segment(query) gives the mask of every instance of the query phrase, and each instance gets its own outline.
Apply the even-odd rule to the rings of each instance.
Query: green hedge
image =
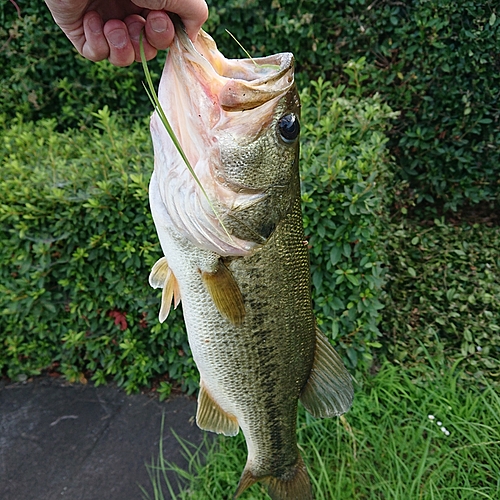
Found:
[[[224,30],[228,27],[253,55],[289,50],[295,53],[298,63],[298,77],[303,87],[320,76],[337,84],[346,83],[350,92],[371,95],[378,91],[392,109],[402,111],[391,132],[390,146],[399,166],[398,176],[409,181],[409,187],[404,196],[418,201],[438,201],[452,208],[468,203],[499,199],[500,89],[500,14],[497,3],[489,0],[410,0],[403,2],[363,0],[228,0],[224,2],[209,0],[210,17],[206,27],[214,36],[222,50],[228,56],[242,56],[242,52]],[[138,64],[128,68],[114,68],[107,63],[94,64],[77,56],[64,36],[53,23],[43,2],[21,5],[22,21],[10,2],[3,2],[0,12],[0,37],[7,42],[0,45],[0,108],[11,117],[18,111],[30,119],[57,117],[61,127],[89,122],[91,114],[105,105],[127,116],[147,116],[150,107],[140,84],[143,78]],[[159,75],[162,60],[151,63],[151,68]]]
[[[405,219],[393,223],[393,233],[388,235],[389,271],[386,302],[381,327],[384,333],[384,347],[392,360],[405,366],[427,364],[431,361],[443,366],[455,364],[459,366],[463,377],[470,377],[481,383],[485,376],[491,383],[500,384],[500,256],[500,229],[498,225],[468,220],[455,224],[438,219],[426,223]]]
[[[142,85],[144,78],[139,64],[126,68],[118,68],[105,61],[94,63],[80,56],[53,20],[44,2],[18,3],[23,17],[19,18],[13,4],[8,1],[0,3],[0,100],[0,110],[11,120],[19,113],[26,120],[36,120],[56,117],[58,130],[91,124],[93,114],[106,106],[132,121],[139,117],[146,117],[150,112],[150,103]],[[158,58],[149,63],[153,74],[160,75],[166,52],[162,52]]]
[[[391,133],[391,148],[398,164],[400,177],[410,182],[410,189],[404,194],[418,201],[440,201],[447,208],[455,208],[461,204],[500,199],[499,165],[500,121],[500,11],[498,3],[487,0],[412,0],[401,2],[362,0],[229,0],[225,2],[209,1],[211,9],[208,27],[228,54],[237,55],[237,47],[226,42],[224,30],[227,26],[252,53],[262,54],[286,50],[295,52],[301,80],[322,76],[335,82],[354,83],[353,92],[360,92],[359,82],[365,96],[379,91],[392,109],[402,112]]]
[[[193,392],[198,380],[178,311],[163,326],[158,323],[159,294],[146,284],[150,268],[161,255],[148,207],[147,184],[152,168],[152,149],[146,120],[129,127],[105,108],[94,116],[95,127],[57,133],[55,120],[28,122],[1,119],[0,250],[0,372],[12,378],[22,378],[49,369],[59,371],[72,380],[93,379],[97,384],[112,379],[131,392],[164,375]],[[306,230],[311,248],[316,307],[323,327],[338,343],[352,365],[363,369],[370,360],[370,348],[377,345],[382,273],[381,265],[385,259],[379,236],[387,168],[384,147],[386,139],[382,132],[392,114],[378,99],[350,100],[339,97],[342,91],[320,81],[303,93],[304,117],[302,160]],[[168,391],[168,382],[163,382],[162,390]]]
[[[138,123],[135,128],[126,128],[105,109],[99,115],[96,128],[81,131],[55,132],[55,122],[48,120],[30,124],[19,121],[9,129],[2,128],[3,141],[1,145],[0,224],[0,368],[10,378],[40,373],[43,368],[57,369],[71,380],[83,380],[90,375],[98,384],[111,377],[129,392],[149,383],[153,377],[168,373],[172,379],[182,382],[187,389],[194,390],[196,375],[181,323],[173,321],[167,330],[158,324],[158,294],[149,287],[147,280],[150,268],[161,254],[149,210],[147,186],[152,164],[152,149],[146,122]]]
[[[384,264],[387,260],[383,239],[384,229],[387,222],[386,211],[390,201],[392,173],[386,152],[387,138],[385,132],[395,115],[376,95],[373,99],[349,100],[342,97],[343,86],[336,88],[320,80],[314,83],[302,94],[303,110],[302,122],[304,126],[301,143],[302,181],[305,229],[311,250],[313,294],[319,322],[323,330],[338,342],[347,355],[351,367],[370,365],[372,347],[380,347],[378,326],[381,307],[381,289],[384,282]]]

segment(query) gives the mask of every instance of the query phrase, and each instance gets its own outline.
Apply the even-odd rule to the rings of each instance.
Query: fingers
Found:
[[[128,28],[126,23],[117,19],[111,19],[104,24],[103,31],[107,41],[109,49],[108,59],[113,65],[120,66],[127,66],[133,63],[135,59],[135,52],[129,33]]]
[[[141,62],[140,49],[140,36],[146,25],[146,35],[143,39],[143,44],[146,60],[152,59],[157,55],[157,50],[147,35],[147,24],[143,17],[136,15],[132,15],[125,19],[125,23],[128,29],[129,35],[134,52],[134,61]],[[173,38],[173,28],[172,30],[172,40]]]
[[[113,64],[117,66],[129,66],[135,59],[135,51],[129,33],[129,29],[126,23],[117,19],[111,19],[104,24],[100,15],[96,11],[91,11],[86,13],[83,19],[84,41],[83,45],[78,51],[85,57],[93,61],[99,61],[107,59]],[[134,33],[136,28],[135,24],[131,22]],[[135,16],[141,19],[144,25],[145,21],[139,16]],[[142,26],[137,31],[139,33]]]
[[[159,50],[163,50],[169,47],[173,40],[175,31],[172,22],[167,14],[163,11],[151,11],[148,15],[146,20],[145,31],[147,41],[154,47]]]
[[[79,51],[86,58],[93,61],[99,61],[107,59],[115,66],[127,66],[136,61],[140,61],[140,33],[145,27],[145,35],[143,43],[146,59],[149,60],[155,57],[158,49],[165,49],[171,44],[174,36],[174,29],[169,17],[165,12],[149,12],[147,23],[144,18],[138,15],[128,16],[123,22],[117,19],[111,19],[104,24],[98,12],[88,12],[84,17],[83,24],[85,41]]]
[[[86,58],[93,61],[100,61],[109,57],[109,45],[103,31],[103,22],[100,15],[94,11],[86,13],[83,19],[84,41],[81,47],[77,47],[80,53]]]
[[[117,19],[110,19],[104,23],[100,14],[95,11],[87,12],[83,18],[83,36],[79,35],[80,42],[72,41],[83,56],[93,61],[99,61],[107,59],[116,66],[127,66],[140,59],[139,41],[141,30],[145,31],[144,44],[145,55],[147,60],[154,58],[159,50],[164,50],[170,46],[174,37],[174,25],[165,10],[179,14],[191,39],[195,40],[201,26],[206,20],[208,16],[208,9],[204,0],[133,0],[136,5],[155,10],[144,11],[144,16],[147,12],[146,19],[138,14],[131,14],[123,20]]]
[[[208,18],[208,7],[204,0],[183,0],[185,1],[175,2],[179,4],[180,12],[176,11],[174,12],[178,13],[182,20],[188,35],[192,41],[196,41],[196,38],[201,27],[206,21]]]
[[[208,8],[205,0],[132,0],[137,5],[152,11],[166,11],[178,14],[182,20],[189,37],[194,41],[202,25],[208,19]]]

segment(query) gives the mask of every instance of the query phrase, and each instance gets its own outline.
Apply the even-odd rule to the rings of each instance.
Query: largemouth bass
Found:
[[[152,268],[150,285],[163,288],[160,321],[164,321],[171,307],[181,301],[191,350],[201,376],[196,419],[199,428],[231,436],[242,430],[247,444],[248,458],[234,497],[259,480],[266,483],[272,500],[313,499],[309,478],[295,440],[298,399],[316,418],[340,415],[350,408],[353,397],[352,381],[339,356],[316,326],[311,304],[309,257],[303,231],[298,163],[300,102],[294,81],[294,56],[288,52],[257,59],[227,60],[218,50],[213,39],[202,30],[194,45],[176,20],[176,37],[170,49],[159,87],[159,100],[203,188],[204,193],[186,166],[155,111],[151,123],[155,161],[150,187],[150,205],[164,255]]]

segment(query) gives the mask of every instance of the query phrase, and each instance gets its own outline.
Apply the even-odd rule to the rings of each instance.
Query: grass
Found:
[[[301,410],[298,425],[298,441],[309,469],[317,500],[350,499],[443,499],[498,499],[500,494],[500,397],[492,386],[463,386],[460,371],[450,371],[443,374],[441,366],[427,365],[427,377],[422,376],[423,370],[414,368],[407,371],[385,361],[376,376],[368,376],[358,388],[354,405],[345,418],[323,420],[315,419]],[[155,497],[143,496],[149,500],[178,499],[231,499],[247,456],[242,435],[235,438],[218,437],[214,441],[207,439],[204,444],[205,453],[182,442],[189,465],[185,471],[165,461],[162,450],[157,461],[150,468]],[[175,470],[187,486],[177,496],[163,474],[168,470]],[[256,485],[241,496],[242,500],[256,500],[268,498],[262,486]],[[445,427],[449,434],[445,434],[440,427]]]

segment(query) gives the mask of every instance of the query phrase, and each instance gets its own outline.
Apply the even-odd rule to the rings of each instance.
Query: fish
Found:
[[[196,421],[199,428],[232,437],[242,431],[247,445],[247,461],[235,491],[234,499],[259,480],[264,484],[272,500],[313,499],[313,494],[307,468],[297,446],[296,427],[299,400],[313,416],[325,418],[342,415],[353,405],[353,381],[338,354],[316,324],[312,306],[309,255],[303,229],[299,168],[300,102],[294,76],[294,56],[286,52],[260,58],[228,59],[218,50],[215,41],[201,29],[195,42],[190,41],[178,19],[174,18],[176,33],[159,83],[158,100],[196,176],[189,171],[155,110],[150,125],[154,152],[154,168],[150,183],[150,206],[163,254],[153,267],[148,281],[152,287],[162,289],[159,321],[165,321],[171,309],[181,302],[190,348],[200,376]]]

